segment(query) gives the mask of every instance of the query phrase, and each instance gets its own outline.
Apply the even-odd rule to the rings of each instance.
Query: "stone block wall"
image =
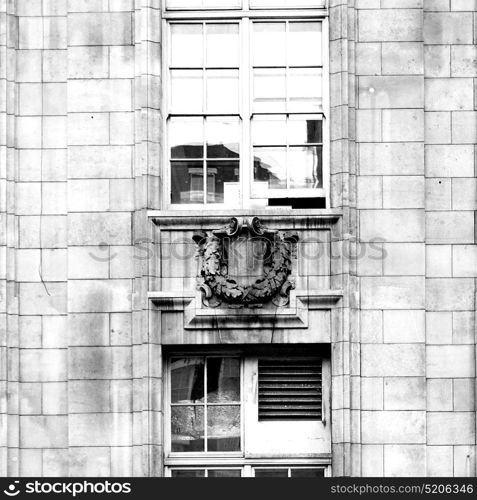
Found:
[[[147,290],[154,263],[134,258],[153,230],[145,210],[158,208],[161,177],[160,50],[160,0],[0,0],[0,471],[1,475],[90,476],[147,475],[162,458],[161,398],[154,392],[161,375],[160,333],[149,331]],[[357,237],[359,259],[345,264],[342,281],[353,309],[349,314],[350,352],[343,352],[343,364],[350,362],[351,382],[344,377],[334,409],[353,413],[352,428],[335,430],[340,442],[334,454],[352,455],[351,465],[335,467],[341,473],[369,476],[420,475],[474,476],[476,472],[476,355],[475,302],[477,263],[475,240],[477,101],[477,6],[474,0],[330,0],[330,78],[334,117],[331,133],[332,206],[344,208],[344,230]],[[154,372],[144,372],[149,361]]]

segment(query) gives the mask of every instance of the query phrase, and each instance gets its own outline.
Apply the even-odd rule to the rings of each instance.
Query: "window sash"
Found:
[[[219,470],[223,470],[240,471],[242,477],[255,477],[255,469],[282,469],[287,471],[288,477],[291,477],[291,470],[310,469],[315,469],[323,470],[324,477],[331,477],[332,473],[332,467],[330,463],[325,461],[317,462],[316,460],[308,459],[293,461],[285,459],[281,460],[272,460],[258,461],[250,459],[247,463],[241,462],[230,462],[214,461],[209,464],[203,463],[179,464],[170,464],[165,467],[165,477],[173,477],[173,471],[205,471],[204,477],[208,477],[208,471]]]
[[[187,17],[164,19],[164,33],[167,33],[166,50],[168,57],[164,58],[163,74],[167,76],[168,83],[163,94],[163,107],[165,111],[163,119],[163,128],[166,141],[163,150],[163,165],[165,165],[163,189],[163,208],[190,210],[199,209],[214,209],[262,207],[266,207],[269,198],[324,198],[329,206],[329,136],[328,115],[329,111],[328,72],[328,24],[326,14],[321,8],[318,16],[316,11],[292,11],[300,14],[295,17],[281,11],[276,21],[285,22],[301,21],[308,22],[314,21],[321,22],[322,48],[322,65],[318,67],[322,72],[322,111],[298,109],[287,114],[292,115],[321,114],[323,123],[322,172],[322,183],[320,187],[312,187],[294,188],[287,184],[286,188],[274,189],[270,187],[258,195],[254,192],[253,181],[253,151],[251,133],[251,123],[254,117],[264,113],[253,112],[253,67],[251,57],[252,16],[248,16],[241,12],[239,16],[216,19],[208,16],[209,12],[205,12],[206,16],[197,18],[187,13]],[[238,23],[240,44],[239,87],[239,111],[235,114],[229,111],[206,113],[204,111],[192,113],[172,113],[171,107],[170,50],[170,26],[176,22],[185,23]],[[172,203],[171,162],[167,126],[170,117],[191,117],[236,116],[240,118],[242,125],[239,172],[239,187],[232,194],[239,197],[232,202],[228,204],[224,196],[224,202],[214,203],[207,203],[206,183],[203,183],[204,197],[200,202]],[[261,11],[261,19],[270,20],[269,12]],[[198,68],[205,74],[206,68],[205,53],[202,68]]]
[[[184,11],[189,12],[199,11],[212,12],[216,11],[235,12],[261,11],[277,9],[285,11],[300,9],[318,9],[322,10],[328,8],[328,0],[298,0],[291,5],[286,5],[286,0],[276,0],[276,4],[271,2],[269,5],[264,5],[262,0],[230,0],[230,5],[224,5],[224,1],[219,0],[215,0],[215,4],[210,0],[196,0],[195,5],[187,4],[187,0],[175,0],[177,6],[171,5],[175,1],[167,0],[162,0],[162,11],[165,13],[171,13]]]

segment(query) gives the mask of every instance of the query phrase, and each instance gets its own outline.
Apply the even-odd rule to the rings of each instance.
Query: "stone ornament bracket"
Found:
[[[198,254],[201,261],[198,288],[202,293],[202,301],[205,307],[214,308],[224,305],[230,308],[241,308],[245,307],[254,308],[261,307],[266,303],[271,301],[276,307],[284,307],[289,303],[291,290],[296,286],[290,278],[292,271],[292,259],[294,248],[299,239],[297,233],[272,230],[263,225],[258,217],[247,218],[232,217],[227,225],[219,229],[206,232],[202,231],[194,234],[193,239],[198,247]],[[265,251],[261,258],[263,262],[263,275],[248,285],[240,285],[235,277],[229,275],[229,268],[227,256],[227,245],[233,245],[238,237],[253,238],[259,238],[265,242]]]

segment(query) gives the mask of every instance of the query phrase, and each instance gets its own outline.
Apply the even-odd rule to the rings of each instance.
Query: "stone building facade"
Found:
[[[476,476],[476,340],[475,317],[477,254],[475,245],[477,101],[477,4],[475,0],[342,0],[266,3],[274,20],[289,24],[301,19],[322,23],[323,71],[323,169],[320,196],[240,204],[218,209],[170,206],[168,148],[164,139],[169,116],[164,99],[169,75],[167,40],[171,22],[260,21],[259,10],[234,11],[232,1],[222,1],[230,10],[202,9],[204,2],[190,2],[201,14],[189,16],[182,9],[167,11],[161,0],[0,0],[0,468],[2,476],[160,476],[191,469],[210,475],[221,468],[257,476],[259,469],[312,470],[335,476]],[[284,273],[281,288],[250,304],[242,288],[236,303],[224,297],[206,271],[197,277],[211,244],[228,232],[228,245],[237,245],[236,233],[246,239],[241,252],[227,263],[231,274],[247,270],[252,231],[283,251],[283,269],[272,259],[273,270]],[[319,418],[268,422],[257,394],[270,360],[286,371],[286,359],[304,367],[311,357],[321,369],[318,375],[322,386]],[[240,384],[239,396],[202,387],[210,381],[217,358],[228,369],[225,385]],[[217,423],[180,431],[180,411],[217,416]],[[197,365],[194,404],[174,377],[183,368],[183,385]],[[252,266],[252,281],[268,273]],[[313,47],[305,46],[297,54],[313,54]],[[225,429],[236,418],[240,419],[236,430]],[[189,169],[191,184],[197,171]]]

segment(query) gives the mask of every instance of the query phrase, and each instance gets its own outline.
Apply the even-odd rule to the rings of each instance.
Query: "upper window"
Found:
[[[299,4],[286,0],[250,0],[246,8],[235,0],[220,1],[220,10],[231,9],[214,16],[219,3],[208,0],[166,0],[166,9],[167,47],[166,68],[168,80],[164,95],[167,168],[166,197],[168,206],[235,207],[265,206],[278,199],[326,198],[328,145],[327,120],[327,31],[322,0],[302,0]]]

